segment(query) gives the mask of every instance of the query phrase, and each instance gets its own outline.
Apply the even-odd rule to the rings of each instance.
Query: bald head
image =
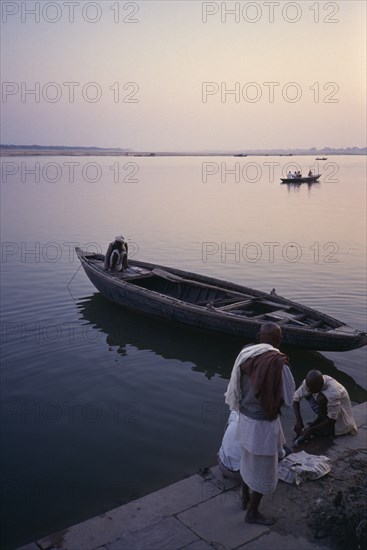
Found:
[[[279,348],[282,336],[282,332],[280,326],[274,323],[264,323],[261,327],[258,337],[259,339],[259,343],[266,343],[271,345],[276,348]]]
[[[311,393],[319,393],[322,389],[324,385],[324,381],[323,376],[321,372],[317,370],[310,370],[306,376],[306,384]]]

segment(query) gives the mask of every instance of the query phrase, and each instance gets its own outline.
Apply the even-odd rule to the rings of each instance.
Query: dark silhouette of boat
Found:
[[[317,182],[321,175],[322,174],[315,174],[317,175],[309,176],[305,176],[290,178],[281,178],[281,182],[289,184],[290,183],[312,183]]]
[[[354,329],[331,317],[277,295],[273,290],[271,294],[214,278],[167,267],[139,261],[130,260],[129,269],[124,272],[104,271],[104,255],[84,253],[80,248],[76,248],[77,254],[88,277],[103,296],[129,310],[204,331],[238,338],[255,340],[261,325],[270,321],[278,323],[282,328],[284,345],[316,350],[344,351],[361,347],[367,344],[367,334]]]

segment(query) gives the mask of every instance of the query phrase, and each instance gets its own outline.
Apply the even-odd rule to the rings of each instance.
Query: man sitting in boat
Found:
[[[105,271],[112,270],[123,271],[128,268],[128,245],[123,236],[117,236],[114,241],[110,243],[105,256],[104,269]]]
[[[312,177],[313,175],[311,168],[308,174],[309,177]]]
[[[321,371],[313,370],[307,373],[306,378],[294,394],[293,407],[296,418],[296,423],[294,427],[295,432],[302,438],[300,442],[307,439],[311,436],[321,435],[326,436],[341,435],[349,433],[357,435],[357,427],[354,419],[350,400],[348,392],[341,384],[331,377],[326,375],[322,375]],[[305,428],[300,410],[300,401],[305,397],[313,411],[319,416]]]
[[[287,175],[288,180],[289,179],[293,179],[294,176],[292,174],[290,170],[289,171]]]

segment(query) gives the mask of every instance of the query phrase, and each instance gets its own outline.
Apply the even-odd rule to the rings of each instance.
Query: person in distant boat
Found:
[[[310,169],[308,173],[308,176],[311,177],[313,176],[312,170]]]
[[[235,362],[226,394],[226,402],[230,408],[238,413],[239,418],[236,437],[241,448],[240,471],[242,482],[242,507],[247,510],[245,522],[266,525],[272,525],[277,520],[265,517],[258,510],[263,495],[271,494],[276,489],[278,478],[278,452],[282,452],[285,439],[279,416],[282,405],[291,406],[295,389],[294,379],[288,366],[288,358],[278,350],[282,334],[280,326],[274,323],[263,323],[258,336],[258,344],[246,346],[242,349]]]
[[[110,243],[105,256],[104,269],[105,271],[112,270],[123,271],[128,268],[128,244],[125,240],[123,236],[117,236],[114,241]]]
[[[291,171],[289,171],[287,175],[288,180],[289,179],[293,179],[293,176]]]
[[[293,178],[298,178],[298,173],[296,170],[293,175]]]
[[[296,423],[294,427],[295,433],[305,440],[312,436],[328,436],[341,435],[349,433],[357,435],[357,427],[354,419],[350,400],[348,392],[341,384],[331,377],[323,374],[317,370],[313,370],[308,372],[307,376],[295,393],[293,401],[293,408],[296,419]],[[307,400],[313,411],[317,414],[317,418],[306,427],[305,429],[300,409],[300,401],[304,398]]]

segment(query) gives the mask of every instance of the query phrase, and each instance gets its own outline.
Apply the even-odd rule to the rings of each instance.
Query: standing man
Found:
[[[294,395],[293,409],[296,417],[296,423],[294,427],[295,432],[304,440],[313,435],[342,435],[348,433],[357,434],[357,427],[354,419],[349,395],[346,389],[338,382],[330,376],[324,375],[318,370],[313,370],[308,372],[306,378],[297,390]],[[318,416],[305,430],[300,409],[300,401],[305,397],[313,410]]]
[[[266,525],[272,525],[277,520],[264,517],[258,510],[262,497],[274,492],[278,479],[278,452],[282,453],[285,439],[279,416],[281,407],[292,405],[295,388],[293,377],[287,364],[289,359],[279,351],[282,333],[280,327],[274,323],[265,323],[261,327],[258,337],[259,344],[244,347],[236,359],[226,394],[226,402],[231,409],[239,412],[237,435],[241,448],[240,472],[242,480],[242,507],[247,510],[245,522]]]

